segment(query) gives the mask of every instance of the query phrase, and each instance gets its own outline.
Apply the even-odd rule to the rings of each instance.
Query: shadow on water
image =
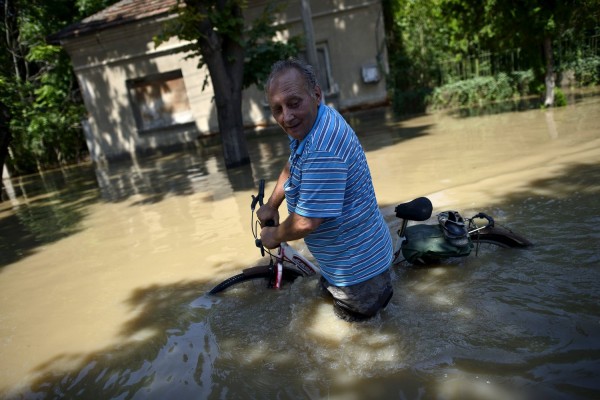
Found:
[[[201,295],[207,282],[195,281],[153,286],[134,291],[127,303],[137,314],[121,328],[121,344],[89,354],[64,354],[37,367],[40,377],[31,385],[28,397],[59,398],[274,398],[323,398],[329,396],[371,397],[492,399],[509,398],[597,398],[600,394],[598,363],[600,357],[598,288],[598,233],[600,165],[580,164],[566,168],[559,177],[538,180],[521,192],[510,194],[498,201],[498,207],[506,211],[506,218],[537,243],[536,248],[507,257],[525,257],[531,266],[528,270],[506,271],[499,261],[480,260],[478,268],[451,268],[452,273],[467,279],[482,279],[481,289],[474,288],[480,310],[469,317],[469,294],[459,282],[437,282],[429,269],[408,269],[396,271],[395,296],[388,309],[376,321],[350,326],[337,320],[306,285],[293,284],[291,291],[267,291],[256,297],[256,291],[238,291],[214,299]],[[529,298],[528,304],[510,301],[509,293],[493,293],[500,286],[485,282],[507,278],[516,292],[524,284],[523,294]],[[460,298],[458,310],[436,302],[437,296],[451,290]],[[579,239],[590,242],[589,251],[571,251],[571,244]],[[247,172],[233,173],[235,181],[244,186]],[[553,279],[546,283],[534,282],[542,271]],[[554,214],[561,213],[566,224],[554,225]],[[58,366],[64,361],[76,362],[67,372]],[[550,251],[554,266],[543,262]],[[590,219],[581,220],[581,206]],[[480,319],[490,322],[479,331]],[[530,326],[538,318],[541,327]],[[316,324],[322,331],[311,333]]]
[[[167,357],[169,352],[168,344],[189,329],[191,324],[202,320],[205,315],[202,309],[191,309],[187,306],[192,300],[198,297],[199,289],[205,285],[201,282],[190,281],[176,284],[150,287],[134,291],[128,301],[129,307],[133,310],[139,310],[136,317],[127,322],[120,331],[121,343],[91,354],[63,354],[37,367],[36,372],[42,375],[31,387],[32,393],[43,394],[45,398],[99,398],[129,398],[144,387],[152,377],[152,373],[147,370],[148,364],[160,356]],[[77,365],[70,371],[60,373],[62,363]],[[177,362],[186,362],[179,353]],[[196,337],[198,346],[202,347],[201,338]],[[198,359],[193,359],[188,361],[194,366]],[[193,379],[193,375],[186,378]]]
[[[81,231],[81,223],[86,215],[86,208],[96,203],[118,203],[128,201],[135,196],[130,206],[140,206],[159,203],[169,196],[189,196],[206,191],[205,181],[211,173],[223,173],[228,180],[233,192],[255,188],[258,179],[276,180],[289,155],[288,139],[278,127],[272,127],[248,136],[248,146],[253,164],[231,169],[225,169],[220,146],[213,146],[163,155],[150,156],[131,162],[116,162],[103,167],[85,165],[13,179],[12,210],[10,201],[0,202],[0,211],[5,210],[0,216],[0,268],[32,254],[38,246],[54,242]],[[360,136],[367,137],[386,136],[386,141],[367,141],[365,147],[367,151],[423,136],[429,127],[403,127],[399,120],[390,119],[388,108],[382,108],[352,114],[348,118]]]
[[[93,171],[85,167],[76,168],[51,171],[40,175],[30,176],[14,179],[13,187],[15,200],[12,204],[12,210],[9,210],[10,204],[9,200],[0,204],[7,210],[0,214],[0,268],[33,253],[38,246],[54,242],[80,231],[82,221],[86,215],[86,208],[91,204],[98,202],[97,184],[93,178]]]

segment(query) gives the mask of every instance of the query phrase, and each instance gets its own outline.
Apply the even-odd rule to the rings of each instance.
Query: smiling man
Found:
[[[298,60],[290,59],[275,63],[266,84],[266,93],[273,117],[289,137],[291,153],[288,162],[280,175],[269,201],[256,212],[261,223],[274,219],[276,226],[261,228],[261,241],[268,248],[274,248],[284,241],[303,239],[320,266],[322,273],[320,286],[333,296],[335,315],[349,321],[370,318],[387,305],[393,293],[389,270],[393,252],[390,234],[378,207],[370,173],[364,152],[354,132],[338,112],[322,103],[322,94],[312,67]],[[289,215],[280,223],[278,210],[285,198]]]

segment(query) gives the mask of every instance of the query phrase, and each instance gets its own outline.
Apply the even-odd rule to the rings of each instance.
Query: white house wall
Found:
[[[218,127],[211,85],[201,91],[207,70],[197,68],[197,59],[184,59],[184,55],[175,51],[183,44],[174,39],[155,48],[152,38],[158,34],[165,19],[154,20],[150,19],[116,26],[79,37],[67,39],[62,44],[71,57],[88,113],[88,119],[85,123],[86,136],[93,160],[99,162],[166,146],[194,144],[199,136],[218,132]],[[331,74],[338,90],[325,96],[328,101],[341,109],[385,101],[387,96],[384,81],[366,84],[361,81],[361,67],[366,63],[375,63],[378,49],[384,48],[380,1],[342,0],[311,2],[316,43],[326,43],[329,51]],[[127,81],[181,69],[194,122],[180,127],[139,133],[128,94]],[[264,94],[253,86],[244,93],[243,112],[245,125],[250,126],[274,123],[264,102]],[[290,1],[287,10],[277,16],[280,23],[287,26],[284,36],[303,34],[299,1]],[[254,1],[245,13],[248,21],[252,20],[266,2]]]
[[[323,0],[310,2],[312,14],[315,43],[326,43],[329,51],[331,75],[338,88],[338,93],[328,96],[333,104],[341,109],[377,104],[386,101],[387,97],[386,83],[382,73],[382,79],[377,83],[362,83],[361,68],[367,64],[379,65],[383,70],[387,70],[387,57],[385,51],[383,18],[380,0]],[[304,34],[301,16],[301,0],[290,0],[283,12],[276,14],[278,23],[284,25],[288,28],[283,34],[284,38]],[[247,20],[250,21],[258,16],[261,10],[269,2],[262,0],[249,3],[254,7],[249,9],[246,14]]]
[[[101,161],[133,154],[140,151],[195,142],[200,132],[207,133],[211,131],[211,120],[217,121],[211,106],[212,90],[200,91],[206,71],[197,69],[197,60],[184,60],[185,55],[174,51],[182,44],[174,39],[155,48],[152,37],[159,33],[162,21],[145,21],[116,27],[67,41],[63,45],[70,55],[82,92],[83,97],[88,113],[88,146],[95,161]],[[129,80],[167,72],[174,70],[181,70],[186,87],[189,102],[195,125],[150,132],[138,132],[126,83]],[[213,132],[217,122],[213,122]]]

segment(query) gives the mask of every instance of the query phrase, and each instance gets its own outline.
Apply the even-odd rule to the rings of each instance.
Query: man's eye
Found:
[[[297,108],[299,106],[300,102],[299,101],[295,101],[288,104],[289,108]]]

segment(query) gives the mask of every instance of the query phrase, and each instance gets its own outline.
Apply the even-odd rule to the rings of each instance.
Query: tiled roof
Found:
[[[67,38],[79,36],[101,29],[159,15],[168,13],[171,8],[177,4],[177,0],[122,0],[105,9],[82,20],[82,21],[69,26],[50,37],[50,41],[56,41]]]

